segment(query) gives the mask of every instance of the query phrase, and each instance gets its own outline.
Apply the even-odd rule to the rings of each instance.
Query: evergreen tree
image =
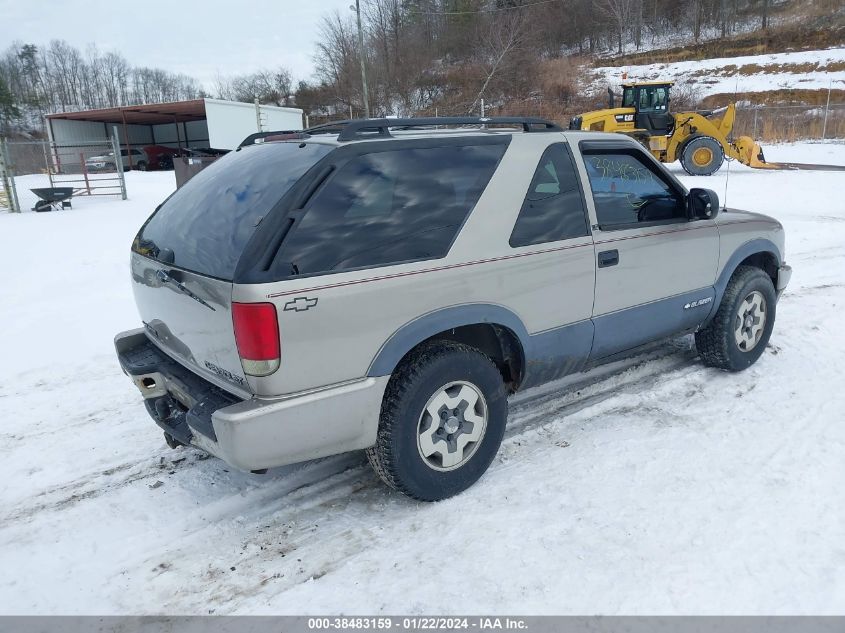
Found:
[[[0,76],[0,133],[4,135],[8,134],[11,127],[11,123],[20,116],[20,110],[16,105],[12,94],[5,80]]]

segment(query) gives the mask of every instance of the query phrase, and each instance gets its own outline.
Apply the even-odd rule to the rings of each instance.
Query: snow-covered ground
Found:
[[[845,613],[845,336],[842,329],[845,304],[845,175],[841,172],[765,172],[732,165],[728,183],[728,205],[771,213],[785,224],[793,280],[780,305],[772,341],[759,363],[740,375],[703,368],[685,340],[512,398],[509,430],[498,459],[478,484],[459,497],[437,504],[418,504],[381,486],[358,453],[282,469],[261,476],[239,473],[190,449],[168,450],[130,382],[120,372],[110,346],[114,332],[137,325],[126,264],[130,240],[140,224],[173,186],[172,173],[128,174],[129,201],[77,198],[72,211],[0,216],[0,269],[3,273],[0,312],[0,613],[434,613],[715,613],[750,614]],[[845,165],[845,143],[766,147],[770,160]],[[683,180],[725,193],[725,169],[714,177]],[[17,179],[24,205],[33,203],[22,193],[39,182],[38,176]]]
[[[725,58],[716,58],[699,61],[686,61],[615,67],[599,67],[588,70],[593,90],[603,91],[608,85],[616,86],[623,82],[623,73],[627,73],[627,81],[654,81],[673,80],[699,89],[704,97],[711,94],[759,92],[786,89],[845,89],[845,68],[841,67],[845,59],[845,47],[822,50],[779,53]]]

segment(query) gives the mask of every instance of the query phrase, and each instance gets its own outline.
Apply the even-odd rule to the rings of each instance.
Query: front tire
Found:
[[[722,146],[715,138],[708,136],[698,136],[687,141],[681,152],[680,159],[682,167],[688,174],[696,176],[709,176],[719,170],[724,161],[724,151]]]
[[[491,360],[476,349],[454,342],[442,341],[424,345],[404,360],[389,381],[383,401],[376,445],[366,451],[370,462],[385,484],[413,498],[424,501],[437,501],[456,495],[474,484],[486,471],[496,454],[503,438],[507,417],[507,396],[502,376]]]
[[[771,278],[761,269],[749,266],[740,266],[731,277],[715,317],[707,326],[695,334],[696,347],[705,365],[729,371],[742,371],[757,361],[762,354],[771,335],[776,315],[776,295]]]

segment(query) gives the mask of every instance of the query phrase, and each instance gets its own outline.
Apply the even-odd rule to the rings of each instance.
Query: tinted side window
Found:
[[[578,176],[568,150],[563,144],[556,144],[547,148],[540,160],[510,238],[510,245],[515,247],[567,239],[588,235],[588,223],[579,186]]]
[[[603,231],[617,226],[628,225],[637,223],[686,219],[686,213],[682,198],[669,183],[664,180],[636,155],[627,153],[585,154],[584,158],[595,203],[598,222]]]
[[[313,198],[300,223],[284,242],[279,259],[293,264],[301,275],[369,266],[379,266],[413,260],[439,258],[446,255],[461,226],[483,191],[506,147],[502,144],[403,149],[372,153],[351,158]]]

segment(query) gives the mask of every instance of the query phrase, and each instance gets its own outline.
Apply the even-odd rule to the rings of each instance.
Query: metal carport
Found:
[[[177,102],[137,105],[82,111],[47,114],[48,133],[51,143],[60,145],[98,141],[109,138],[112,127],[116,126],[120,144],[127,149],[158,145],[180,148],[197,148],[234,149],[243,138],[257,131],[277,129],[302,129],[302,113],[301,109],[233,102],[213,99],[196,99]],[[131,164],[133,155],[128,151]]]

